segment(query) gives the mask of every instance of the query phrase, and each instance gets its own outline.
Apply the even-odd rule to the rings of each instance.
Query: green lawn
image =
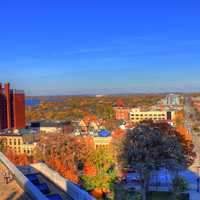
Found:
[[[150,199],[151,200],[171,200],[171,193],[167,192],[154,192],[150,194],[149,193]]]
[[[172,198],[171,193],[167,192],[154,192],[150,194],[149,195],[150,199],[148,200],[171,200]],[[185,200],[190,200],[188,198],[184,198],[186,199],[182,199]]]

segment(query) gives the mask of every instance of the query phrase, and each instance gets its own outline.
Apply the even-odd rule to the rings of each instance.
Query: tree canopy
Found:
[[[92,152],[89,158],[89,160],[91,164],[95,170],[95,174],[93,171],[91,174],[84,175],[82,178],[84,182],[84,187],[88,190],[93,190],[97,189],[103,192],[110,190],[115,179],[115,175],[114,158],[112,152],[108,149],[103,147],[99,147],[94,151]]]
[[[79,171],[81,171],[84,165],[84,163],[87,163],[88,157],[89,156],[91,151],[93,151],[93,146],[92,141],[94,140],[90,140],[90,137],[75,137],[70,135],[64,134],[58,134],[54,133],[56,134],[41,134],[40,142],[37,145],[35,155],[35,159],[39,160],[43,160],[51,167],[61,173],[65,178],[69,179],[74,182],[78,183],[79,181]]]
[[[123,165],[135,169],[140,175],[142,190],[142,194],[143,200],[147,199],[146,198],[146,194],[148,190],[148,185],[150,177],[152,171],[157,170],[164,168],[174,171],[185,168],[192,164],[195,155],[192,146],[187,147],[184,145],[185,139],[172,127],[166,123],[154,123],[150,121],[148,122],[144,122],[140,124],[134,129],[128,131],[123,141],[119,158]]]

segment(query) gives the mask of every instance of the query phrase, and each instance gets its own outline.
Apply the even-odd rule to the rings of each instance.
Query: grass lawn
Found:
[[[149,193],[150,200],[170,200],[171,198],[171,193],[167,192],[154,192],[150,194]]]
[[[171,200],[172,198],[171,193],[169,192],[154,192],[150,194],[149,193],[150,200]],[[182,199],[185,200],[190,200],[188,198],[184,198],[186,199]]]

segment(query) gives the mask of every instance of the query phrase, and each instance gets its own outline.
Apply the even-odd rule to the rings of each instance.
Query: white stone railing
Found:
[[[28,179],[29,178],[26,178],[22,172],[18,169],[17,168],[4,154],[0,152],[0,162],[4,163],[3,164],[9,171],[13,176],[18,183],[27,194],[34,200],[48,200],[48,198],[41,193]]]
[[[56,185],[68,194],[72,199],[77,200],[95,200],[95,198],[90,195],[90,194],[85,191],[81,189],[73,183],[70,181],[64,178],[58,173],[48,167],[46,164],[42,163],[34,163],[36,164],[32,164],[31,166],[46,177]]]

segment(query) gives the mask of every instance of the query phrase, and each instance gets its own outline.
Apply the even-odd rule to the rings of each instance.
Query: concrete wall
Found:
[[[0,162],[2,162],[8,169],[13,175],[16,180],[26,193],[34,200],[48,200],[31,182],[26,178],[22,172],[17,169],[13,163],[8,160],[6,156],[4,156],[4,154],[0,152]]]
[[[56,172],[48,167],[46,164],[42,163],[38,163],[30,165],[41,173],[60,188],[68,194],[72,199],[77,200],[95,200],[95,198],[90,195],[85,191],[81,189],[73,183],[70,181],[64,178]]]

